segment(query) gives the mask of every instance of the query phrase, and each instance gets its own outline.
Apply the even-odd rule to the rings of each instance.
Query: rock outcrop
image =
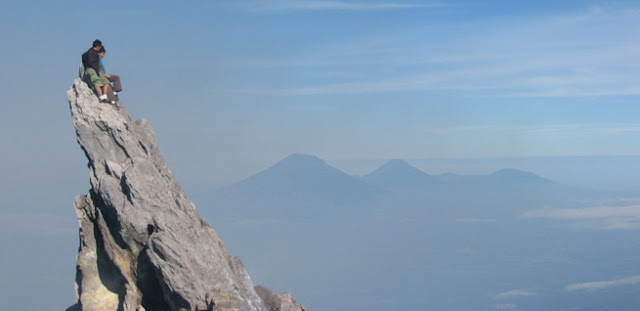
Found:
[[[78,142],[88,159],[91,189],[87,195],[75,197],[74,205],[79,223],[80,244],[77,259],[76,286],[78,302],[68,310],[145,310],[150,311],[237,310],[241,311],[306,310],[287,294],[274,295],[264,288],[255,289],[251,278],[240,260],[227,254],[222,238],[198,215],[194,205],[181,189],[160,154],[153,130],[145,120],[132,121],[126,108],[119,102],[115,105],[100,103],[90,88],[79,78],[67,92]]]
[[[277,294],[273,294],[268,288],[261,286],[257,286],[255,289],[258,294],[263,300],[265,304],[270,310],[275,311],[309,311],[306,308],[293,299],[290,293],[288,292]]]

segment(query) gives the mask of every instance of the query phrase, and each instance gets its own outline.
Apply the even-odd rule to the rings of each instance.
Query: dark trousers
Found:
[[[111,74],[109,79],[113,84],[113,91],[118,92],[122,91],[122,86],[121,84],[119,75]]]
[[[122,87],[121,83],[120,78],[119,76],[114,74],[110,74],[109,80],[113,83],[113,87],[110,87],[107,93],[107,97],[109,101],[117,101],[118,99],[114,93],[114,92],[118,92],[122,91]]]

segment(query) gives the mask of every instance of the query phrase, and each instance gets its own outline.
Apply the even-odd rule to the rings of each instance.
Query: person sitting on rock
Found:
[[[93,43],[92,47],[86,52],[82,54],[82,62],[85,72],[85,74],[89,76],[90,80],[93,85],[98,96],[101,101],[108,101],[106,94],[109,88],[110,84],[109,79],[105,76],[100,74],[100,58],[98,54],[102,47],[102,42],[96,39]]]
[[[110,102],[114,105],[117,98],[117,92],[122,92],[122,87],[119,75],[113,74],[107,74],[104,64],[103,59],[106,54],[106,50],[103,45],[98,53],[99,57],[100,66],[100,70],[99,75],[104,75],[109,81],[113,83],[113,85],[105,94]]]

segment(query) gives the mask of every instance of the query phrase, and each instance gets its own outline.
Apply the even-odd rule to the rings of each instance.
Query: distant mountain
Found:
[[[302,154],[292,154],[266,169],[241,181],[211,193],[195,196],[195,200],[201,205],[215,207],[216,215],[240,218],[303,218],[337,215],[343,216],[348,212],[361,215],[364,210],[370,212],[377,208],[394,208],[419,210],[428,207],[442,207],[449,213],[465,212],[469,207],[468,202],[473,202],[477,211],[504,213],[496,210],[495,206],[507,206],[508,213],[514,213],[531,206],[539,206],[556,199],[583,196],[584,192],[559,184],[530,172],[513,169],[503,169],[487,175],[458,175],[454,174],[430,175],[402,160],[391,160],[363,177],[352,176],[328,164],[315,156]]]
[[[502,169],[491,174],[487,176],[487,180],[500,183],[533,184],[555,184],[554,182],[548,179],[542,177],[533,173],[519,170],[515,169]]]
[[[458,191],[465,189],[472,189],[480,191],[490,191],[542,185],[556,185],[552,181],[530,172],[513,169],[503,169],[488,175],[458,175],[449,173],[435,176],[430,175],[402,160],[390,160],[367,175],[359,177],[349,175],[313,155],[299,154],[292,154],[281,160],[272,166],[241,181],[223,188],[208,196],[208,200],[219,201],[223,199],[223,204],[265,206],[278,206],[283,208],[301,206],[354,204],[367,204],[369,200],[382,194],[387,190],[420,193],[426,190],[443,191],[447,190]]]
[[[239,182],[221,189],[203,199],[224,207],[232,207],[239,211],[250,214],[289,213],[300,209],[313,210],[323,209],[330,206],[367,204],[374,196],[383,192],[380,188],[365,182],[356,177],[347,174],[329,165],[324,161],[312,155],[298,154],[292,154],[268,168]],[[269,211],[263,210],[269,206]]]
[[[603,199],[618,203],[620,196],[569,187],[527,171],[505,169],[483,175],[430,175],[401,160],[392,160],[362,177],[350,176],[314,156],[294,154],[259,173],[213,194],[210,202],[203,201],[197,204],[230,245],[242,245],[249,267],[255,267],[269,278],[270,268],[285,272],[277,275],[283,284],[299,281],[297,291],[312,291],[322,288],[342,302],[353,298],[353,293],[359,293],[369,305],[329,306],[327,310],[372,310],[405,309],[472,310],[479,309],[513,309],[512,300],[523,310],[546,310],[551,307],[538,301],[550,301],[553,306],[588,306],[598,300],[606,300],[611,291],[568,292],[561,289],[566,284],[611,279],[634,270],[634,258],[638,258],[637,231],[611,229],[608,218],[584,217],[578,210],[582,208],[592,216],[592,206],[602,206]],[[634,219],[619,219],[614,206],[611,221],[626,226]],[[557,288],[557,291],[521,292],[518,288]],[[415,297],[427,297],[423,305],[408,305],[403,301],[416,301]],[[380,306],[380,297],[399,297]],[[629,287],[626,301],[633,299],[633,288]],[[567,219],[554,215],[564,215],[571,210]],[[457,295],[466,299],[448,299]],[[605,208],[597,209],[606,215]],[[568,296],[564,301],[558,295]]]
[[[557,185],[555,182],[530,172],[514,169],[502,169],[488,175],[461,175],[448,173],[435,177],[442,182],[450,184],[480,186],[521,186],[544,185]]]
[[[391,160],[369,174],[362,177],[362,180],[373,185],[388,189],[409,188],[413,189],[442,183],[437,178],[426,173],[412,166],[407,162],[403,160]]]
[[[330,196],[337,199],[372,194],[378,192],[378,188],[370,185],[329,165],[324,161],[312,155],[298,154],[292,154],[271,167],[248,178],[230,187],[230,191],[240,191],[244,192],[280,195],[285,195],[293,193],[306,193],[324,197]]]
[[[552,185],[556,184],[552,181],[530,172],[514,169],[502,169],[488,175],[459,175],[450,173],[434,176],[430,175],[419,169],[410,165],[407,161],[397,159],[388,161],[383,165],[370,173],[362,177],[362,180],[373,185],[386,189],[420,190],[433,189],[442,189],[447,186],[471,186],[485,189],[488,187],[512,187],[546,185]]]

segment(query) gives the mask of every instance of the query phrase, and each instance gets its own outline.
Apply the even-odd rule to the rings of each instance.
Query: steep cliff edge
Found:
[[[227,254],[223,241],[213,229],[198,215],[194,205],[182,191],[160,154],[153,130],[145,120],[132,121],[126,107],[119,102],[115,105],[101,103],[84,82],[77,78],[67,93],[78,142],[88,159],[91,189],[87,195],[75,197],[74,205],[79,223],[80,244],[78,253],[76,279],[77,303],[68,310],[146,310],[150,311],[215,310],[267,311],[274,310],[307,310],[288,295],[273,295],[267,290],[258,287],[258,294],[245,268],[240,260]]]

